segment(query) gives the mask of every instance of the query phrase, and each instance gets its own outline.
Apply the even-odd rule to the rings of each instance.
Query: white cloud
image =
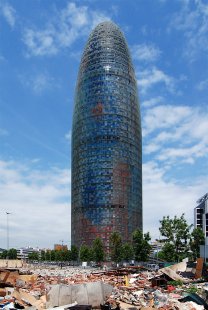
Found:
[[[57,88],[59,88],[60,85],[58,81],[56,80],[51,76],[47,73],[37,73],[39,74],[35,74],[32,76],[25,76],[23,75],[19,76],[20,80],[23,85],[28,87],[31,88],[34,93],[38,95],[43,93],[46,90]]]
[[[197,143],[192,146],[186,147],[181,147],[175,148],[177,147],[168,148],[164,148],[161,152],[157,157],[160,161],[170,161],[174,162],[179,160],[181,164],[182,163],[186,163],[193,164],[195,159],[199,157],[204,157],[208,150],[208,146],[204,145],[204,143]]]
[[[144,155],[145,154],[150,154],[154,153],[160,149],[160,145],[158,143],[150,142],[149,143],[144,145],[143,148]]]
[[[152,67],[154,68],[144,70],[137,73],[138,77],[138,86],[142,93],[146,93],[147,90],[156,84],[161,83],[165,84],[165,85],[168,90],[168,91],[173,92],[174,90],[175,82],[174,78],[168,75],[159,69],[155,67]]]
[[[0,12],[4,17],[7,22],[12,29],[15,25],[16,19],[16,13],[14,9],[9,3],[5,2],[2,1],[0,4]]]
[[[23,40],[27,47],[29,52],[29,54],[36,56],[45,55],[52,55],[56,54],[58,50],[56,44],[54,36],[54,32],[55,32],[52,27],[48,27],[52,29],[48,29],[41,31],[39,31],[31,29],[26,29],[24,33],[24,37]]]
[[[95,11],[91,10],[86,6],[78,6],[74,3],[68,3],[66,7],[62,10],[56,12],[56,18],[51,18],[45,28],[41,30],[34,27],[25,29],[23,37],[23,41],[27,47],[28,55],[38,56],[51,55],[57,54],[59,50],[70,46],[79,38],[88,35],[89,31],[98,23],[105,20],[109,20],[109,16],[106,15],[100,11]]]
[[[181,216],[183,212],[189,224],[193,224],[194,218],[194,208],[196,204],[197,199],[207,192],[207,186],[208,178],[193,179],[193,184],[178,184],[175,182],[170,180],[168,181],[165,180],[165,170],[158,167],[154,162],[149,162],[143,165],[143,199],[144,221],[144,232],[149,231],[153,239],[158,238],[159,236],[159,222],[163,217],[168,215],[171,217],[176,216],[174,215]]]
[[[70,171],[63,169],[51,168],[50,170],[40,171],[31,166],[11,161],[0,161],[0,193],[1,199],[0,234],[0,242],[2,247],[6,247],[6,212],[11,212],[10,219],[10,246],[25,246],[29,245],[33,246],[48,247],[52,248],[54,243],[57,243],[61,238],[69,242],[70,238]]]
[[[76,61],[80,62],[81,57],[82,53],[82,51],[71,51],[70,54],[70,56],[76,60]]]
[[[178,12],[174,15],[171,21],[170,26],[171,29],[175,29],[183,32],[185,39],[185,47],[184,54],[188,59],[192,61],[198,56],[201,51],[207,53],[208,49],[208,4],[204,3],[200,0],[195,1],[185,1],[181,2],[182,6]]]
[[[156,130],[164,128],[172,128],[172,127],[177,125],[183,121],[185,117],[186,117],[192,114],[192,111],[190,107],[184,106],[174,106],[170,105],[166,104],[168,105],[162,105],[154,107],[148,110],[144,113],[143,122],[143,128],[144,128],[143,132],[144,136]]]
[[[197,158],[206,158],[208,151],[208,138],[207,134],[208,130],[208,111],[204,109],[202,110],[185,106],[160,105],[145,111],[143,121],[144,153],[149,155],[154,153],[155,159],[165,163],[170,163],[178,162],[178,165],[182,163],[188,163],[193,164]]]
[[[207,89],[208,89],[208,79],[206,79],[202,81],[197,84],[196,88],[201,91]]]
[[[53,78],[47,75],[43,74],[40,74],[36,76],[32,82],[32,87],[34,92],[37,93],[42,93],[43,90],[53,87],[55,83]]]
[[[154,61],[158,59],[161,54],[161,53],[160,49],[152,44],[138,44],[133,46],[132,46],[131,50],[132,52],[132,56],[135,60],[144,61]]]
[[[159,96],[157,97],[156,97],[146,100],[142,102],[141,102],[143,106],[143,107],[147,108],[152,107],[158,104],[159,103],[160,103],[164,100],[163,97]]]
[[[70,129],[68,132],[68,133],[65,134],[65,138],[70,144],[71,140],[71,137],[72,133]]]

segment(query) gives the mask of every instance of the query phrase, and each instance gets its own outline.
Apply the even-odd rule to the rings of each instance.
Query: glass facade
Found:
[[[90,245],[96,237],[101,237],[107,249],[109,245],[109,238],[112,232],[116,231],[121,233],[123,241],[129,241],[132,233],[136,228],[142,229],[142,160],[141,137],[141,125],[136,80],[129,52],[124,36],[117,26],[111,22],[102,22],[94,29],[88,39],[81,61],[76,90],[73,120],[72,142],[72,244],[79,246],[84,243]]]
[[[195,228],[201,228],[203,231],[206,238],[208,238],[208,193],[207,193],[197,201],[197,206],[194,210],[194,224]]]

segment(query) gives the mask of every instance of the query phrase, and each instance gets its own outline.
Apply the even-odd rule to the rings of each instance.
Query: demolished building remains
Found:
[[[195,279],[196,268],[190,270],[185,262],[161,269],[157,271],[150,271],[141,266],[133,267],[128,267],[111,270],[86,269],[74,267],[65,267],[61,269],[56,266],[32,265],[25,265],[14,269],[14,262],[8,267],[1,267],[0,272],[0,308],[5,310],[12,309],[26,309],[31,307],[34,310],[50,309],[56,307],[61,310],[68,309],[81,310],[80,305],[84,305],[91,308],[106,310],[113,309],[144,309],[185,309],[208,309],[206,301],[208,296],[208,284],[201,279]],[[185,273],[190,275],[186,278],[181,275]]]

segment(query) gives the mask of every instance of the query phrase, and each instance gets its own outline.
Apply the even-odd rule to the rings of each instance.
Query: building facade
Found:
[[[36,254],[37,252],[40,258],[41,254],[41,250],[39,248],[27,247],[21,247],[23,248],[18,248],[17,251],[17,258],[20,259],[28,259],[29,255],[35,252]]]
[[[73,118],[72,141],[72,226],[71,234],[73,244],[79,246],[84,243],[90,246],[95,237],[101,237],[107,249],[109,246],[109,238],[112,232],[116,231],[121,234],[123,241],[129,241],[134,230],[138,228],[142,230],[142,158],[141,125],[137,86],[133,66],[125,38],[117,26],[111,22],[103,22],[98,25],[89,36],[81,61],[77,83]]]
[[[197,205],[194,210],[194,227],[197,228],[201,228],[204,234],[205,240],[205,247],[204,245],[200,245],[200,257],[204,257],[205,261],[207,261],[208,255],[208,193],[206,193],[206,194],[199,199],[198,198]]]
[[[197,205],[194,210],[194,227],[196,228],[200,228],[203,230],[205,237],[208,237],[208,193],[207,193],[197,201]]]

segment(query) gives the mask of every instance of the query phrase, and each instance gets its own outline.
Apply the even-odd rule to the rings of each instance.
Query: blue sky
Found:
[[[69,245],[70,239],[70,184],[71,132],[74,92],[81,55],[90,32],[100,21],[112,19],[121,29],[127,40],[135,68],[141,108],[143,137],[143,193],[144,231],[150,231],[153,240],[158,237],[159,220],[165,215],[180,215],[184,212],[189,223],[193,223],[193,210],[196,200],[208,191],[208,160],[208,109],[207,105],[208,75],[208,1],[196,0],[154,0],[90,0],[86,1],[22,0],[0,0],[0,179],[0,247],[6,247],[6,212],[12,212],[9,216],[10,247],[29,246],[51,247],[62,240]]]

